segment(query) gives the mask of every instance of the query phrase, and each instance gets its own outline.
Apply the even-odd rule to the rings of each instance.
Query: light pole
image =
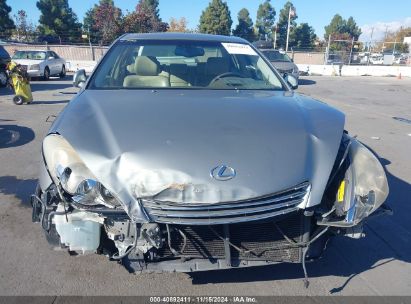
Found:
[[[294,17],[296,13],[293,7],[292,6],[291,4],[289,8],[288,21],[287,31],[286,48],[286,52],[288,52],[289,39],[290,31],[291,19],[292,15]]]

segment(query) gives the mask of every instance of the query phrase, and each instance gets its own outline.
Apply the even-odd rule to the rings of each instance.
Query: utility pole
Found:
[[[352,57],[353,50],[354,44],[354,38],[353,36],[352,41],[351,48],[349,61],[349,65],[351,65]]]
[[[290,5],[289,9],[288,22],[287,31],[286,48],[286,53],[288,52],[289,38],[290,32],[291,16],[292,10],[294,15],[294,12],[292,6]]]
[[[328,40],[328,45],[326,50],[326,54],[325,58],[326,57],[324,62],[325,62],[326,65],[329,57],[329,54],[331,42],[331,35],[330,33]]]
[[[89,26],[87,28],[88,33],[88,37],[89,45],[92,57],[92,59],[94,62],[95,58],[91,42],[91,40]]]
[[[274,46],[273,44],[274,48],[275,49],[276,49],[277,37],[277,30],[278,30],[277,28],[278,24],[275,24],[274,31]]]

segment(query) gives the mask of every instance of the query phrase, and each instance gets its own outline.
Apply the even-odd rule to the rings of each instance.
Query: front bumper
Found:
[[[30,77],[43,77],[44,73],[42,71],[38,70],[28,70],[27,72]]]

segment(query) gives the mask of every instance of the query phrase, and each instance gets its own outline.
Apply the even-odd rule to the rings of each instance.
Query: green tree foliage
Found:
[[[61,43],[63,41],[75,42],[81,40],[81,25],[78,21],[76,15],[69,6],[68,0],[39,0],[36,4],[41,13],[39,21],[40,24],[38,28],[41,34],[55,36],[59,37]]]
[[[104,44],[108,44],[115,40],[122,31],[122,11],[117,7],[115,5],[113,0],[100,0],[99,4],[93,8],[93,30],[97,31],[100,39],[100,43]]]
[[[361,34],[361,29],[357,25],[352,16],[347,20],[343,19],[342,15],[336,14],[332,19],[329,25],[325,26],[325,33],[324,38],[328,41],[329,37],[331,37],[331,43],[330,47],[331,51],[350,51],[352,42],[351,44],[352,39],[357,40]],[[340,41],[332,42],[336,40]]]
[[[6,0],[0,0],[0,38],[8,38],[11,34],[11,30],[15,28],[14,21],[10,18],[9,14],[11,11],[11,7],[7,5]]]
[[[255,40],[255,38],[252,19],[250,17],[249,11],[245,8],[244,8],[239,11],[238,16],[238,24],[234,30],[233,31],[233,35],[243,38],[251,42]]]
[[[202,33],[214,34],[225,35],[230,35],[231,31],[232,21],[227,3],[221,0],[212,0],[207,8],[202,13],[200,18],[199,31]]]
[[[257,31],[260,39],[264,39],[271,40],[275,22],[276,12],[274,8],[271,4],[270,0],[265,0],[265,2],[259,5],[257,13],[256,24]]]
[[[292,39],[290,39],[290,47],[299,48],[303,49],[304,48],[313,48],[317,37],[313,28],[307,23],[302,23],[296,27],[292,32]]]
[[[280,11],[279,18],[277,25],[278,29],[277,42],[277,46],[285,49],[286,45],[287,34],[288,26],[288,22],[290,7],[295,11],[295,6],[291,3],[293,2],[288,1]],[[295,14],[291,16],[290,21],[290,36],[289,43],[290,41],[290,46],[292,46],[292,42],[294,39],[294,33],[293,29],[295,29],[297,25],[296,20],[299,17]]]
[[[162,21],[159,14],[159,0],[141,0],[139,4],[143,7],[141,8],[152,12],[157,22],[161,22]]]
[[[357,25],[353,17],[351,15],[346,22],[346,32],[357,41],[362,33],[361,29]]]
[[[349,17],[348,20],[343,19],[341,15],[336,14],[332,19],[329,25],[325,26],[325,33],[324,38],[328,41],[329,35],[332,39],[336,39],[334,37],[344,36],[348,36],[357,40],[361,34],[361,29],[357,25],[353,17]]]
[[[95,10],[96,4],[94,8],[90,8],[85,14],[84,18],[83,19],[83,31],[88,35],[90,35],[90,38],[91,42],[96,43],[100,41],[101,39],[101,34],[98,30],[94,28],[94,16]]]
[[[161,18],[159,17],[158,2],[157,0],[140,0],[136,7],[135,11],[125,16],[123,23],[123,30],[126,32],[146,33],[153,32],[165,32],[168,28],[168,24],[161,21]]]

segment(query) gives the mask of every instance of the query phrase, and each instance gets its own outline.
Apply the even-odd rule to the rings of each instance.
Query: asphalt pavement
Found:
[[[11,92],[0,87],[0,295],[171,295],[175,296],[192,295],[237,295],[252,296],[275,295],[411,295],[411,121],[411,79],[360,77],[302,77],[298,92],[323,100],[346,113],[346,129],[371,148],[378,155],[386,169],[390,187],[388,203],[394,210],[394,215],[372,219],[365,226],[366,237],[358,240],[341,237],[335,238],[330,242],[323,258],[307,265],[311,283],[308,289],[304,288],[302,267],[298,264],[283,264],[265,267],[196,273],[192,274],[176,273],[131,275],[121,266],[103,256],[70,256],[66,251],[50,251],[39,225],[31,223],[31,210],[28,199],[36,184],[37,172],[41,159],[40,149],[42,140],[55,117],[74,96],[77,90],[71,87],[71,79],[53,79],[47,82],[37,81],[32,82],[34,101],[31,105],[17,106],[13,104]]]

